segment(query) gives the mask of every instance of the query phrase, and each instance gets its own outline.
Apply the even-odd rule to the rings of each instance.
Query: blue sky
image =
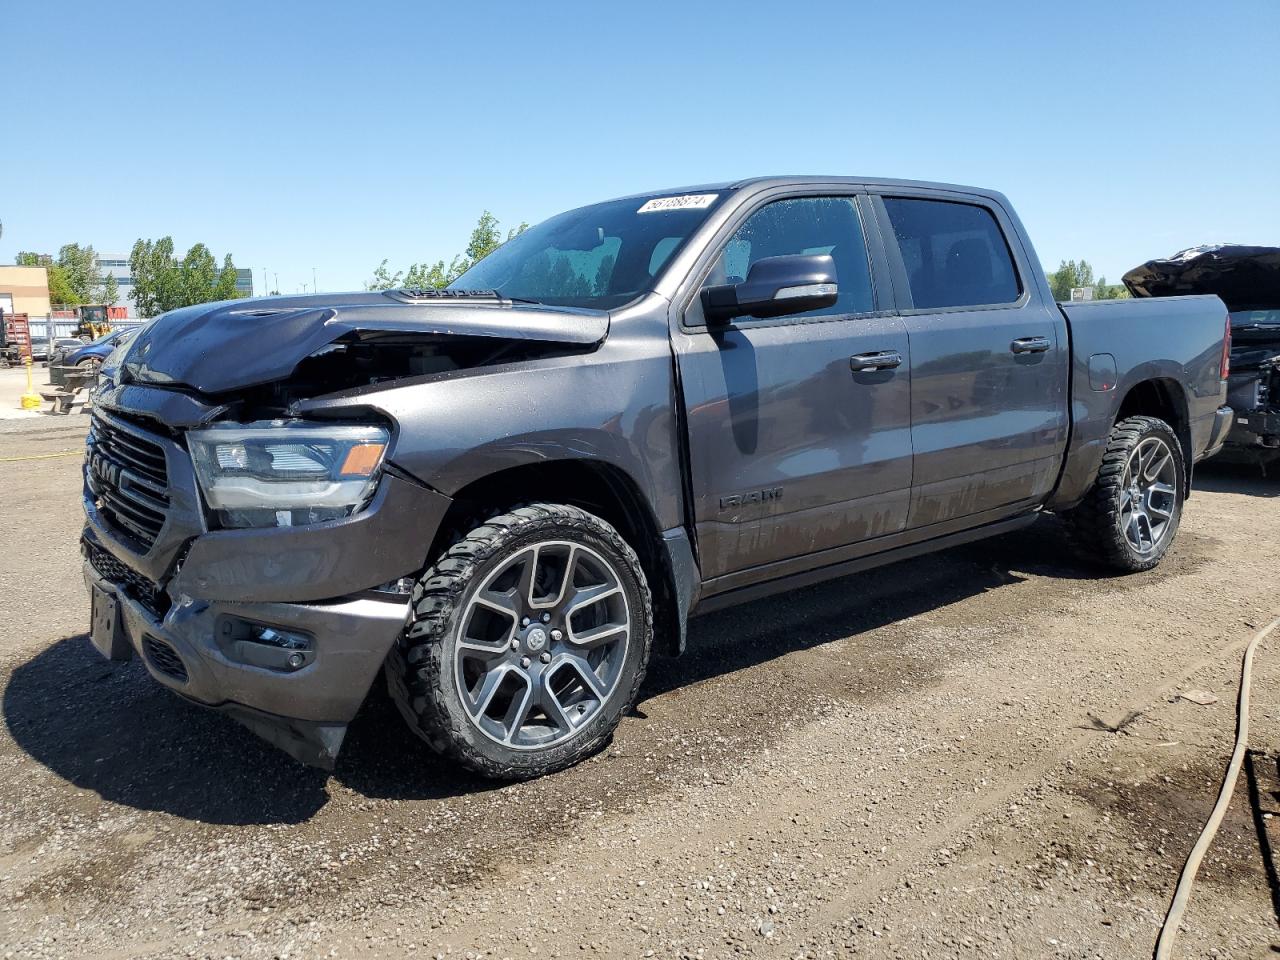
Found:
[[[100,252],[127,251],[136,238],[171,234],[181,251],[197,240],[253,269],[259,290],[264,266],[291,293],[317,273],[321,290],[358,288],[384,256],[394,265],[452,257],[484,208],[508,224],[537,221],[570,206],[641,190],[761,174],[826,172],[933,179],[995,187],[1013,199],[1046,266],[1084,256],[1111,279],[1147,258],[1211,240],[1280,245],[1280,109],[1274,59],[1280,43],[1280,1],[1049,3],[1020,2],[774,3],[482,2],[442,5],[412,1],[200,4],[0,1],[0,34],[5,36],[0,161],[0,263],[22,249],[53,252],[65,242],[92,243]]]

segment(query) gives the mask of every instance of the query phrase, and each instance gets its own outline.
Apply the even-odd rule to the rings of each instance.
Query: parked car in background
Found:
[[[32,335],[30,338],[31,358],[33,362],[47,361],[50,353],[49,344],[49,338],[45,336],[38,336]]]
[[[68,352],[84,346],[84,342],[74,337],[60,337],[55,339],[53,348],[48,354],[47,361],[47,365],[52,365],[60,362],[60,358]]]
[[[689,616],[1023,527],[1047,511],[1062,515],[1084,557],[1122,572],[1155,568],[1174,540],[1197,461],[1218,449],[1231,423],[1226,401],[1226,308],[1216,296],[1058,304],[1010,202],[990,190],[893,180],[785,176],[618,198],[560,214],[506,242],[445,289],[370,291],[191,305],[159,316],[102,367],[86,449],[82,546],[93,646],[112,659],[139,657],[154,680],[190,700],[227,712],[301,760],[332,768],[349,723],[382,671],[407,725],[434,749],[489,777],[524,778],[562,769],[600,749],[637,696],[652,651],[682,652]]]
[[[1230,310],[1231,330],[1228,402],[1234,412],[1232,425],[1219,459],[1262,464],[1280,463],[1280,247],[1216,244],[1187,249],[1164,259],[1151,260],[1125,274],[1123,280],[1135,297],[1155,297],[1188,294],[1210,294],[1219,296]]]
[[[136,327],[114,331],[98,338],[87,344],[78,339],[65,340],[66,347],[55,351],[49,362],[69,366],[98,367],[117,346],[128,341],[136,331]]]
[[[64,350],[85,345],[81,341],[75,338],[55,338],[51,352],[49,338],[45,336],[31,336],[32,361],[52,362],[52,357],[58,355]]]

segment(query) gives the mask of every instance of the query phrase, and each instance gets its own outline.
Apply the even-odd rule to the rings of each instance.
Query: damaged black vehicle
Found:
[[[1030,525],[1047,510],[1063,515],[1087,559],[1124,572],[1153,569],[1173,544],[1198,460],[1218,449],[1231,421],[1225,402],[1224,305],[1214,296],[1059,305],[1009,201],[994,191],[938,184],[834,177],[776,177],[638,195],[574,209],[530,228],[477,263],[449,288],[267,298],[186,307],[159,316],[103,363],[85,455],[83,549],[95,647],[110,659],[140,658],[153,679],[185,698],[232,715],[302,761],[332,768],[351,720],[380,676],[410,728],[436,750],[486,776],[522,779],[562,769],[600,749],[636,699],[652,652],[681,653],[690,616]]]
[[[1234,412],[1233,424],[1218,460],[1260,464],[1264,469],[1280,460],[1280,247],[1221,244],[1191,248],[1164,259],[1152,260],[1126,273],[1123,281],[1134,296],[1153,297],[1192,294],[1218,295],[1228,307],[1231,325],[1228,401]]]

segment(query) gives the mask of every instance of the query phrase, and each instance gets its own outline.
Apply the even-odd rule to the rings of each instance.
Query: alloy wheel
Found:
[[[611,562],[589,546],[566,541],[547,541],[523,548],[502,562],[477,588],[464,609],[454,653],[455,683],[468,717],[483,734],[505,746],[518,749],[544,748],[562,743],[594,718],[615,691],[621,677],[631,631],[630,611],[621,578]]]
[[[1126,539],[1134,550],[1141,554],[1148,554],[1155,550],[1169,533],[1177,507],[1177,462],[1164,440],[1159,437],[1148,437],[1137,445],[1128,459],[1122,479],[1120,506],[1120,523]]]

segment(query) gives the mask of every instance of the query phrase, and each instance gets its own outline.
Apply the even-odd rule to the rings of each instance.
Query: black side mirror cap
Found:
[[[838,295],[838,284],[835,264],[830,255],[790,255],[762,258],[751,265],[747,278],[741,283],[705,287],[701,294],[704,316],[708,324],[722,324],[738,316],[768,318],[802,313],[835,305]]]

